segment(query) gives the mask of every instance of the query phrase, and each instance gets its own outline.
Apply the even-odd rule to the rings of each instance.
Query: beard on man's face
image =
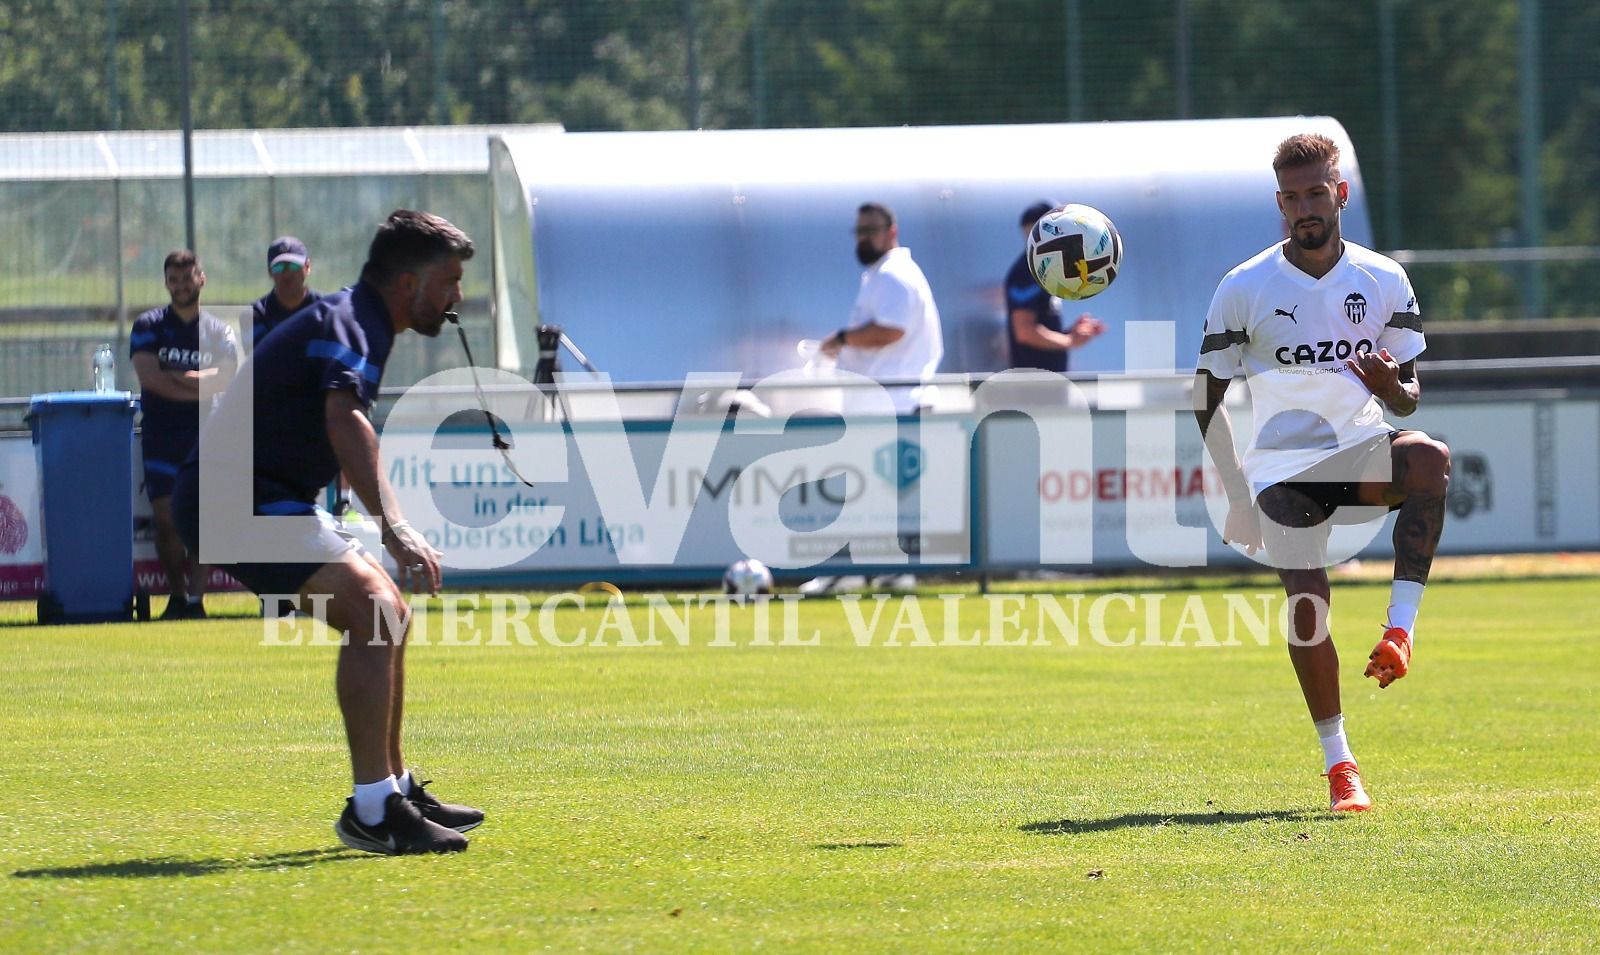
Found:
[[[445,322],[444,310],[414,311],[412,324],[412,328],[423,336],[431,338],[439,335]]]
[[[437,337],[441,332],[449,306],[435,307],[427,299],[424,290],[419,288],[411,304],[411,328],[426,337]]]
[[[878,250],[870,241],[863,239],[856,244],[855,253],[860,263],[865,266],[870,265],[877,261],[884,253]]]
[[[1332,235],[1332,231],[1327,222],[1319,217],[1308,217],[1296,223],[1291,232],[1292,239],[1298,247],[1307,250],[1318,250],[1327,244]],[[1315,224],[1321,227],[1307,231],[1301,227],[1310,224]]]

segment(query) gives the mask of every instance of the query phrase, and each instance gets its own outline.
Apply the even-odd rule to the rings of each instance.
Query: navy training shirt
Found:
[[[274,291],[270,291],[251,305],[251,331],[252,351],[260,342],[262,337],[294,314],[325,297],[324,293],[307,288],[305,298],[296,306],[286,307],[281,304]]]
[[[210,428],[242,428],[242,389],[253,388],[254,497],[257,510],[273,514],[275,505],[311,505],[340,469],[326,431],[325,402],[327,392],[353,388],[365,408],[370,409],[377,396],[383,368],[395,338],[390,316],[378,290],[361,281],[354,286],[326,296],[290,317],[264,338],[206,426]]]
[[[1068,367],[1068,351],[1045,350],[1026,345],[1018,340],[1011,322],[1011,312],[1023,309],[1034,314],[1036,322],[1053,331],[1062,332],[1062,326],[1059,305],[1034,278],[1026,260],[1026,255],[1021,255],[1008,272],[1005,282],[1006,315],[1005,320],[1010,351],[1010,365],[1014,368],[1026,368],[1065,372]]]
[[[238,365],[238,348],[232,328],[203,309],[193,322],[184,321],[169,305],[145,311],[135,320],[129,335],[129,359],[141,352],[152,353],[157,359],[161,370],[184,372],[216,368],[224,364]],[[176,439],[186,435],[188,440],[180,443],[187,449],[198,436],[199,422],[195,401],[174,400],[145,390],[141,396],[143,433],[160,432],[163,436]]]

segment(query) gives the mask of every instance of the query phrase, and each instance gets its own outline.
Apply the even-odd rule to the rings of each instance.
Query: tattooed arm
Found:
[[[1344,360],[1346,365],[1396,416],[1408,416],[1416,410],[1420,399],[1420,382],[1416,376],[1415,359],[1398,364],[1386,348],[1376,353],[1364,353]]]

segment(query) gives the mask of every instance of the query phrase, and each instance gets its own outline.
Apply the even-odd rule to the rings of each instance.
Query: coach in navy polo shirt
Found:
[[[130,357],[141,387],[141,446],[146,492],[152,507],[156,551],[168,579],[170,597],[162,619],[205,617],[202,599],[205,572],[182,539],[175,524],[169,501],[177,471],[196,444],[203,415],[232,378],[239,359],[233,328],[200,308],[200,295],[206,279],[196,255],[190,250],[177,250],[165,257],[163,272],[171,304],[142,313],[133,324],[129,337]]]
[[[399,209],[377,230],[358,284],[313,303],[265,336],[208,423],[198,449],[180,469],[172,504],[181,530],[192,547],[200,542],[200,469],[208,482],[249,482],[256,515],[296,518],[297,562],[263,561],[221,565],[260,596],[298,594],[303,608],[326,607],[325,623],[348,636],[340,650],[336,686],[352,761],[355,788],[334,828],[341,841],[352,848],[387,854],[461,851],[467,844],[461,833],[483,822],[480,810],[437,801],[407,769],[400,748],[408,609],[404,593],[373,556],[315,501],[339,471],[383,524],[383,544],[397,562],[402,580],[437,594],[440,583],[440,555],[404,520],[379,464],[378,436],[368,417],[395,337],[408,329],[436,337],[460,295],[464,262],[473,256],[472,241],[448,221],[427,213]],[[253,471],[243,471],[235,442],[248,433],[253,444]]]
[[[267,252],[268,274],[274,288],[251,305],[251,337],[252,351],[266,333],[280,324],[291,315],[319,300],[323,294],[309,288],[307,284],[311,269],[311,261],[306,245],[295,236],[282,236],[270,244]]]
[[[267,251],[268,274],[273,284],[272,290],[251,305],[251,347],[253,352],[265,335],[295,313],[321,299],[324,293],[309,288],[307,282],[312,266],[308,250],[304,243],[296,236],[284,235],[273,241]],[[335,516],[342,517],[350,508],[350,488],[340,475],[337,485]]]

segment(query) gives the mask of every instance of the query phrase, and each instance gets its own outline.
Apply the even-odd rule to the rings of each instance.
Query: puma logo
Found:
[[[1273,317],[1281,316],[1288,317],[1292,323],[1298,324],[1294,313],[1298,310],[1298,304],[1290,310],[1284,310],[1280,308],[1274,308]]]

